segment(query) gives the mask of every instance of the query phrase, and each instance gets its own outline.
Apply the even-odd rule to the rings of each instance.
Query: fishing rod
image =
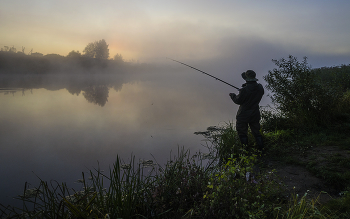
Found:
[[[218,78],[203,71],[191,66],[181,62],[167,57],[167,59],[169,59],[173,61],[177,62],[184,65],[196,70],[209,76],[215,78],[215,79],[220,81],[228,85],[237,89],[238,91],[239,89],[239,88],[228,83]]]

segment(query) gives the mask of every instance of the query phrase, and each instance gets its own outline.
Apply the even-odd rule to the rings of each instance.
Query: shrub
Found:
[[[155,180],[151,187],[152,195],[152,201],[153,203],[152,208],[155,215],[162,215],[163,218],[179,218],[200,204],[202,198],[205,190],[206,182],[208,182],[210,173],[215,166],[212,166],[213,162],[209,162],[206,166],[202,164],[201,155],[190,156],[189,151],[180,150],[176,159],[168,161],[166,166],[159,174],[155,175]]]
[[[282,186],[278,182],[273,172],[269,172],[261,175],[254,173],[254,166],[257,162],[257,155],[249,155],[249,152],[244,151],[236,158],[232,155],[219,171],[212,174],[207,186],[207,191],[203,197],[203,202],[201,205],[199,210],[202,217],[209,218],[267,218],[273,211],[274,202],[279,202],[279,197],[282,191]]]
[[[263,117],[266,127],[271,130],[273,124],[277,122],[283,122],[282,126],[286,126],[301,129],[306,129],[319,126],[327,127],[336,122],[342,122],[344,111],[348,112],[347,107],[347,103],[348,99],[346,95],[344,97],[344,91],[349,85],[350,77],[343,72],[350,70],[347,68],[339,68],[338,70],[342,72],[338,74],[334,73],[337,69],[332,69],[327,72],[324,68],[322,71],[315,69],[314,70],[308,65],[306,56],[301,63],[294,57],[290,55],[288,59],[272,60],[277,67],[268,73],[264,78],[267,83],[266,88],[273,92],[271,98],[276,107],[278,114],[263,113]],[[345,81],[339,85],[341,79]]]
[[[262,131],[267,132],[273,132],[277,130],[285,130],[293,128],[294,127],[290,124],[288,119],[282,115],[281,111],[269,107],[268,109],[266,108],[262,108],[260,109],[261,117],[261,127]]]

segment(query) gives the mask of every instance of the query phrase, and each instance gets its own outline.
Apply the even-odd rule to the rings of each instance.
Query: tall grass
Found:
[[[39,186],[28,190],[26,182],[23,195],[17,197],[23,204],[21,208],[17,208],[9,206],[1,206],[1,218],[158,218],[171,217],[176,218],[183,215],[195,205],[203,197],[203,182],[208,181],[209,174],[215,167],[212,162],[204,164],[202,157],[203,155],[199,153],[193,156],[187,151],[180,149],[176,157],[163,166],[156,164],[151,161],[145,161],[136,163],[134,158],[127,164],[122,164],[118,156],[113,166],[109,169],[109,174],[105,174],[98,168],[90,171],[88,179],[83,172],[81,181],[82,185],[82,189],[78,191],[68,188],[65,183],[60,184],[54,181],[49,183],[41,180]],[[144,171],[145,168],[150,168],[152,171]]]
[[[318,198],[309,200],[307,198],[307,193],[305,193],[300,199],[298,195],[299,194],[293,194],[287,206],[286,205],[282,211],[280,207],[276,208],[277,212],[278,212],[276,218],[285,219],[297,219],[295,218],[302,219],[311,218],[324,219],[337,218],[334,214],[330,214],[324,213],[319,209],[317,205],[318,201]]]
[[[288,200],[284,195],[284,186],[273,171],[254,171],[255,167],[259,161],[259,155],[252,150],[241,146],[231,123],[222,127],[210,128],[203,133],[212,144],[208,144],[210,154],[197,153],[193,155],[183,148],[179,149],[177,156],[173,157],[164,166],[150,161],[136,161],[133,156],[129,163],[122,163],[119,156],[110,168],[108,174],[101,171],[99,167],[89,171],[89,174],[82,174],[81,184],[82,188],[78,191],[68,188],[66,184],[54,181],[48,182],[41,180],[36,188],[28,189],[26,183],[23,194],[17,197],[22,203],[22,207],[0,206],[1,218],[65,218],[69,219],[78,218],[311,218],[324,218],[329,212],[318,210],[318,205],[316,201],[310,202],[306,198]]]

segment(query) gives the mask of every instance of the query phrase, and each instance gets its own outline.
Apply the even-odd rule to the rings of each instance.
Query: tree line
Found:
[[[78,57],[83,56],[91,58],[104,59],[109,59],[109,50],[108,46],[109,46],[104,39],[101,39],[101,40],[89,43],[85,48],[83,51],[83,54],[81,54],[78,49],[77,51],[73,50],[71,52],[70,51],[66,57]],[[4,47],[0,49],[1,52],[16,53],[21,54],[25,54],[25,47],[22,46],[22,47],[21,51],[18,51],[14,46],[8,47],[10,46],[4,46]],[[44,56],[42,53],[37,52],[33,53],[33,49],[31,49],[31,51],[26,55],[40,56]],[[120,61],[124,61],[122,55],[120,54],[116,54],[113,59],[116,60]],[[47,56],[56,56],[65,57],[57,54],[49,54],[45,56]]]
[[[62,56],[57,54],[51,54],[43,55],[42,53],[30,51],[27,55],[23,46],[21,51],[19,51],[14,47],[4,46],[0,52],[0,74],[25,74],[30,73],[39,74],[43,74],[59,72],[71,72],[88,71],[93,72],[107,70],[112,67],[121,67],[126,64],[121,54],[116,54],[111,60],[108,45],[104,39],[87,44],[83,52],[83,53],[73,50],[66,56]]]

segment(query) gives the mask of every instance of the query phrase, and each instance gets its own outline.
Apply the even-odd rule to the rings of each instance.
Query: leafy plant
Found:
[[[203,159],[201,154],[190,156],[189,151],[182,150],[178,152],[178,157],[169,161],[159,174],[155,176],[155,180],[152,189],[153,209],[156,214],[169,218],[178,218],[193,210],[197,206],[201,203],[201,199],[206,189],[204,182],[208,182],[210,173],[216,168],[212,161],[208,161],[206,165],[202,164]]]
[[[207,218],[267,218],[273,210],[273,201],[279,200],[280,193],[282,190],[282,185],[278,182],[276,177],[273,172],[270,172],[262,174],[254,171],[254,166],[257,162],[257,155],[249,155],[248,151],[243,151],[236,159],[232,154],[228,161],[219,171],[212,174],[207,186],[207,191],[203,197],[203,202],[200,210],[203,216]]]
[[[307,128],[319,126],[329,126],[336,118],[339,113],[338,109],[339,103],[344,101],[342,99],[344,90],[342,86],[339,86],[333,82],[338,80],[325,81],[321,75],[318,75],[316,70],[312,70],[307,62],[307,58],[305,56],[302,62],[299,62],[296,57],[290,55],[288,59],[272,60],[277,67],[268,73],[264,78],[267,83],[266,88],[273,92],[271,98],[277,109],[280,113],[277,118],[288,120],[288,125],[297,128],[307,129]],[[267,114],[272,119],[276,120],[276,117],[271,117],[271,115]],[[329,72],[328,76],[334,78]]]

